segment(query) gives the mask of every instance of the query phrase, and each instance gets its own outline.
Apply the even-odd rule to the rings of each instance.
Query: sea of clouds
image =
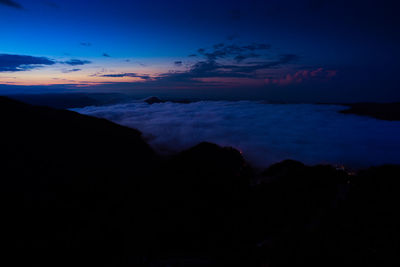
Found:
[[[142,132],[144,137],[159,153],[175,153],[191,147],[203,141],[211,142],[224,146],[231,146],[240,150],[248,161],[256,167],[265,167],[285,159],[293,159],[301,161],[307,164],[333,164],[344,165],[350,168],[362,168],[375,165],[400,163],[400,122],[389,122],[366,117],[337,113],[345,106],[301,104],[268,104],[251,101],[205,101],[186,104],[168,102],[164,103],[148,104],[142,101],[136,101],[129,103],[104,106],[91,106],[83,108],[76,108],[72,110],[85,114],[108,119],[119,124],[138,129]]]

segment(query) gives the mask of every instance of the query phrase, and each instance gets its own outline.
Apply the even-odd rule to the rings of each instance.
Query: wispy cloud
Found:
[[[89,42],[81,42],[80,45],[82,46],[89,47],[93,45]]]
[[[60,62],[60,63],[65,64],[72,65],[70,66],[75,66],[89,64],[92,62],[87,60],[72,59],[71,60],[65,61],[64,62]]]
[[[81,71],[81,69],[75,68],[76,69],[65,70],[61,71],[64,73],[68,73]]]
[[[237,64],[237,51],[257,50],[258,49],[256,45],[246,46],[241,47],[237,46],[224,49],[216,48],[212,53],[208,53],[203,49],[198,49],[199,53],[205,57],[205,60],[201,60],[193,64],[188,70],[179,72],[171,72],[160,74],[157,80],[170,80],[186,82],[199,78],[256,78],[260,78],[258,71],[271,69],[295,62],[298,58],[298,56],[293,54],[286,54],[278,56],[276,59],[268,61],[264,60],[256,62],[251,62],[243,64]],[[228,59],[229,56],[232,62],[231,64],[221,63],[216,59],[221,58]],[[263,49],[268,49],[267,46],[259,46]]]
[[[8,6],[14,8],[19,9],[23,9],[23,6],[17,2],[16,2],[12,0],[0,0],[0,4]]]
[[[148,75],[146,75],[134,73],[121,73],[117,74],[111,74],[95,75],[93,76],[102,77],[116,78],[127,77],[140,78],[145,80],[149,80],[152,78]]]
[[[286,74],[285,76],[277,78],[268,78],[264,81],[268,84],[274,84],[282,86],[302,83],[302,82],[314,79],[328,79],[333,77],[336,76],[337,72],[336,70],[326,70],[322,68],[317,68],[319,69],[309,70],[301,70],[296,72],[292,74]]]
[[[278,55],[276,59],[272,60],[268,60],[261,58],[260,52],[265,52],[271,49],[271,44],[255,43],[244,45],[218,43],[209,48],[201,48],[197,50],[199,57],[198,61],[191,65],[188,70],[171,72],[160,74],[157,80],[160,81],[189,82],[198,83],[200,78],[259,78],[258,71],[276,68],[283,65],[292,63],[298,60],[298,56],[293,54],[288,54]],[[173,65],[178,66],[182,65],[182,61],[175,61]],[[248,62],[247,59],[258,59],[258,62]],[[189,56],[195,58],[196,53]],[[219,62],[223,59],[223,63]]]
[[[178,67],[182,66],[183,62],[181,61],[176,61],[175,60],[174,65]]]
[[[41,67],[44,65],[52,65],[56,63],[56,62],[52,60],[45,57],[38,57],[22,55],[21,55],[0,54],[0,72],[10,72],[25,71]]]
[[[263,80],[267,77],[265,72],[271,70],[275,70],[298,61],[299,57],[294,54],[271,55],[271,53],[265,55],[266,52],[270,52],[271,45],[262,43],[253,43],[245,45],[218,43],[208,48],[201,48],[197,50],[197,54],[190,55],[196,62],[190,61],[184,65],[187,68],[157,74],[150,78],[147,74],[130,73],[93,75],[95,76],[112,78],[123,77],[137,77],[146,80],[146,86],[155,87],[187,87],[213,85],[223,85],[225,81],[220,79],[255,79],[259,81],[259,84],[264,84]],[[183,67],[183,61],[178,60],[171,63],[176,67]]]
[[[255,43],[247,45],[228,44],[222,43],[218,43],[220,44],[215,44],[211,49],[200,48],[197,52],[205,57],[209,60],[215,60],[223,58],[234,58],[238,63],[246,59],[253,58],[257,58],[261,56],[261,55],[255,53],[255,51],[263,51],[271,49],[271,45],[267,44],[259,43]]]

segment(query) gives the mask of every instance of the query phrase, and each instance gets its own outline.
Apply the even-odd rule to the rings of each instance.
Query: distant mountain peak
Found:
[[[155,96],[153,96],[148,98],[147,98],[143,101],[145,102],[151,105],[151,104],[158,103],[162,103],[166,102],[165,100],[161,100],[161,99]]]

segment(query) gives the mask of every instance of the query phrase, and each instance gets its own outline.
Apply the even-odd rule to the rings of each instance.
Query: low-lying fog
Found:
[[[336,112],[346,108],[342,106],[326,105],[298,104],[266,104],[258,102],[246,101],[231,102],[227,101],[205,101],[186,104],[168,102],[164,103],[148,104],[142,101],[136,101],[129,103],[104,106],[91,106],[83,108],[72,109],[81,113],[107,119],[120,124],[140,130],[147,141],[158,151],[162,153],[174,153],[195,145],[200,142],[205,141],[216,143],[223,146],[232,146],[241,151],[246,159],[256,167],[266,167],[273,163],[289,158],[301,161],[307,164],[316,164],[320,163],[341,164],[351,168],[358,168],[391,163],[400,164],[400,122],[391,122],[353,115],[347,115]]]

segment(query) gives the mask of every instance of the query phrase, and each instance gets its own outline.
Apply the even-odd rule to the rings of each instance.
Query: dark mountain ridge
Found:
[[[109,105],[118,103],[123,102],[129,100],[129,97],[121,94],[115,93],[49,93],[47,94],[22,94],[8,95],[7,97],[33,105],[46,106],[54,108],[62,109],[83,107],[88,106]]]
[[[341,111],[341,113],[346,114],[352,114],[371,117],[378,119],[392,121],[400,121],[400,103],[398,102],[396,103],[360,103],[346,104],[349,108],[345,110]]]
[[[0,97],[1,155],[0,161],[3,259],[17,266],[69,266],[73,265],[102,266],[335,266],[346,265],[391,266],[398,261],[396,249],[399,238],[399,224],[398,215],[400,166],[380,166],[352,174],[329,166],[306,166],[300,162],[286,161],[273,165],[256,177],[255,171],[245,162],[237,150],[208,143],[203,143],[169,158],[158,156],[143,140],[139,131],[121,126],[108,121],[83,115],[70,111],[34,106]]]

